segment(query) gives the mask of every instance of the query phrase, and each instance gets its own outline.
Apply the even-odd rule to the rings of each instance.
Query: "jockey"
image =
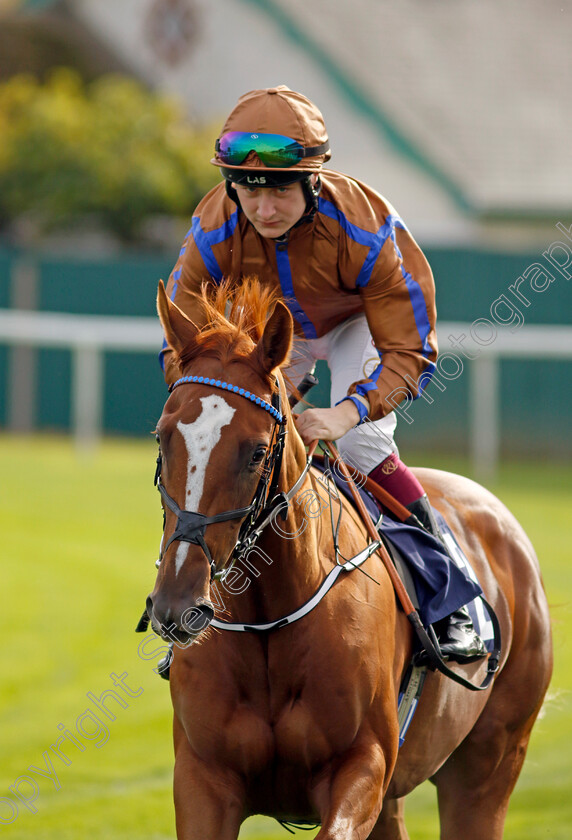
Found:
[[[284,86],[248,92],[241,97],[222,128],[211,163],[219,167],[224,180],[203,198],[193,216],[191,227],[167,286],[169,297],[193,319],[193,295],[205,280],[215,282],[254,275],[280,292],[293,317],[296,335],[290,365],[285,371],[295,385],[321,359],[327,361],[331,374],[331,408],[308,408],[296,418],[298,431],[306,445],[316,439],[336,440],[342,458],[373,479],[407,507],[427,530],[441,538],[429,501],[419,481],[401,460],[394,439],[396,423],[395,406],[403,399],[417,398],[430,380],[437,358],[435,292],[431,269],[422,252],[396,211],[381,195],[359,181],[321,166],[330,158],[329,141],[321,112],[304,96]],[[466,608],[461,608],[436,626],[443,657],[465,663],[486,655],[484,644],[475,631]],[[179,376],[173,351],[165,345],[161,360],[168,385]]]

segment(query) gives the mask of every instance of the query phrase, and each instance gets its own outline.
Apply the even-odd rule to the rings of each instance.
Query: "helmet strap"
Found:
[[[322,183],[319,174],[315,184],[312,186],[312,176],[308,175],[305,179],[302,180],[302,186],[307,202],[310,207],[310,212],[314,215],[318,208],[318,198],[322,187]]]
[[[225,178],[224,182],[227,195],[239,208],[240,204],[237,192],[232,186],[232,182]]]

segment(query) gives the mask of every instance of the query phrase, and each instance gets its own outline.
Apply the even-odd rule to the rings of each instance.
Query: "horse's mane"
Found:
[[[199,355],[207,355],[215,356],[225,362],[234,357],[248,358],[256,344],[262,336],[266,322],[279,298],[278,292],[265,286],[256,278],[245,278],[240,283],[227,279],[217,285],[210,283],[203,283],[200,293],[195,294],[197,309],[202,313],[201,320],[202,326],[195,337],[178,356],[182,368]]]

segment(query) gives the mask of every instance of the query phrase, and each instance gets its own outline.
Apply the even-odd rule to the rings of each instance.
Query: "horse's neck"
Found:
[[[297,562],[301,562],[306,572],[315,557],[308,557],[307,552],[316,539],[309,514],[308,498],[313,492],[309,472],[307,468],[307,454],[300,440],[300,445],[286,450],[280,480],[279,490],[288,496],[303,474],[307,473],[303,484],[299,486],[290,500],[285,520],[278,514],[273,521],[271,529],[272,536],[267,533],[267,539],[276,555],[284,558],[290,568],[295,568]]]
[[[248,611],[254,610],[257,616],[248,620],[273,620],[297,608],[312,595],[331,566],[324,562],[319,536],[324,530],[309,508],[312,485],[308,477],[289,504],[286,520],[278,513],[264,530],[257,544],[249,553],[242,563],[249,582],[241,599],[247,606]],[[301,448],[286,451],[280,477],[279,491],[288,493],[295,485],[304,470],[306,463],[305,449]]]

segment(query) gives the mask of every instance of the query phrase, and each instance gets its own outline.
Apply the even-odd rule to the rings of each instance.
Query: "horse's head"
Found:
[[[268,318],[269,300],[259,285],[250,283],[234,300],[227,315],[229,288],[224,285],[211,300],[205,291],[197,301],[203,326],[193,323],[169,300],[161,283],[159,288],[158,311],[168,343],[178,357],[181,376],[174,384],[156,429],[160,450],[156,477],[166,515],[158,577],[146,604],[155,632],[180,644],[191,642],[207,627],[214,615],[209,584],[230,564],[240,535],[265,505],[279,468],[275,458],[282,444],[286,398],[279,368],[286,361],[292,341],[292,317],[282,302],[276,301]]]

